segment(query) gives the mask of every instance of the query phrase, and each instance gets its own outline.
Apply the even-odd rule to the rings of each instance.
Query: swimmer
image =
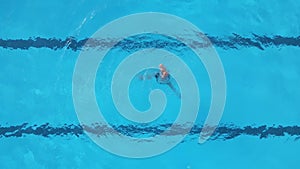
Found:
[[[148,74],[146,71],[143,75],[139,76],[139,79],[142,80],[149,80],[153,78],[154,76],[156,80],[158,82],[156,83],[163,84],[167,84],[176,95],[180,98],[181,98],[181,95],[176,89],[173,85],[170,80],[171,80],[171,77],[165,66],[163,64],[159,64],[159,70],[161,71],[153,74]]]
[[[159,66],[160,72],[155,74],[156,81],[161,84],[167,84],[176,94],[179,98],[181,98],[181,94],[177,91],[170,81],[170,76],[167,70],[163,64],[159,64]]]
[[[170,76],[168,72],[163,64],[159,64],[159,66],[160,72],[156,73],[155,76],[157,82],[161,84],[166,84],[170,83]]]

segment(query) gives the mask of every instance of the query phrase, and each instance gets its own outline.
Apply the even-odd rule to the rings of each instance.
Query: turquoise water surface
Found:
[[[300,150],[300,98],[300,56],[300,1],[295,0],[277,1],[222,1],[218,0],[206,1],[198,0],[172,1],[152,0],[136,1],[121,0],[79,1],[35,1],[26,0],[24,1],[1,1],[0,12],[0,157],[0,169],[29,168],[92,168],[107,169],[130,168],[198,169],[202,168],[259,169],[268,169],[299,168],[298,157]],[[210,140],[202,144],[198,143],[199,130],[195,129],[179,144],[169,151],[154,157],[138,159],[126,158],[109,153],[97,145],[82,131],[74,107],[72,95],[72,79],[76,62],[86,38],[90,37],[105,24],[124,16],[142,12],[160,12],[175,15],[192,23],[200,29],[210,38],[222,62],[226,76],[227,88],[226,104],[219,128]],[[103,69],[97,71],[96,86],[97,103],[107,112],[103,115],[121,132],[126,133],[131,124],[118,115],[109,94],[109,82],[114,70],[126,55],[131,54],[124,48],[110,51],[103,62]],[[143,110],[149,108],[148,95],[151,90],[158,88],[165,91],[168,102],[164,114],[152,125],[154,129],[149,133],[154,135],[160,133],[155,126],[172,123],[176,117],[180,106],[180,100],[169,87],[157,84],[154,79],[142,81],[136,76],[131,83],[129,94],[135,106]],[[196,79],[199,83],[201,94],[201,105],[195,125],[200,127],[206,118],[211,98],[209,79],[201,62],[196,60],[191,51],[178,52],[174,46],[173,51],[187,62],[194,73],[198,72]],[[139,131],[132,131],[133,134],[139,135]],[[175,88],[179,90],[175,82]]]

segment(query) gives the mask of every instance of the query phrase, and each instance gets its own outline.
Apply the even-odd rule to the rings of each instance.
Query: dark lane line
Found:
[[[67,37],[66,39],[35,37],[37,38],[21,39],[0,39],[0,47],[7,49],[16,49],[27,50],[31,48],[46,48],[54,50],[65,49],[69,49],[75,51],[81,50],[85,47],[98,47],[99,49],[103,48],[108,47],[113,43],[112,39],[87,39],[78,40],[73,37]],[[269,47],[282,47],[287,46],[300,47],[300,36],[296,37],[287,37],[278,35],[270,36],[252,34],[251,37],[245,37],[237,34],[233,34],[226,37],[222,37],[206,35],[213,45],[217,47],[221,48],[225,50],[234,49],[248,48],[253,47],[258,49],[263,50]],[[128,50],[151,47],[158,48],[163,48],[168,46],[177,47],[182,47],[182,45],[179,41],[165,40],[149,39],[146,41],[142,38],[138,39],[129,39],[121,41],[117,46],[121,47],[123,49]],[[207,43],[191,42],[197,47],[203,47],[210,45]]]
[[[0,138],[9,138],[11,137],[18,138],[26,136],[31,135],[46,137],[53,137],[58,136],[62,137],[67,136],[72,136],[79,137],[83,135],[85,131],[92,134],[96,135],[100,137],[108,134],[112,134],[116,131],[128,136],[134,137],[147,136],[147,137],[152,136],[159,134],[165,134],[166,136],[179,135],[185,132],[185,125],[179,125],[174,128],[177,130],[167,133],[161,133],[172,125],[171,123],[164,124],[160,124],[148,126],[132,125],[120,125],[106,126],[104,125],[82,126],[78,124],[66,124],[59,126],[53,126],[47,123],[40,125],[30,125],[27,123],[22,124],[13,126],[0,126]],[[268,126],[264,125],[260,126],[252,126],[238,127],[230,124],[228,125],[222,125],[217,128],[212,136],[209,140],[230,140],[236,138],[240,136],[252,136],[260,138],[258,139],[263,139],[271,137],[282,137],[284,136],[293,137],[295,141],[300,139],[300,126]],[[202,130],[202,126],[198,125],[194,125],[189,134],[189,136],[193,136],[198,137],[201,130]]]

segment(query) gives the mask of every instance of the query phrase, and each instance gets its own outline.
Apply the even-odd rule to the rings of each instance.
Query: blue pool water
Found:
[[[234,169],[243,168],[247,169],[257,168],[266,169],[299,168],[298,157],[300,150],[300,98],[300,57],[300,3],[296,0],[276,1],[272,2],[248,0],[244,1],[199,1],[195,0],[175,1],[146,0],[142,1],[117,0],[112,2],[107,0],[95,1],[31,1],[3,1],[0,7],[0,151],[0,169],[29,168],[100,168],[106,169],[129,168],[168,168],[172,169],[229,168]],[[212,42],[222,62],[226,76],[227,88],[227,98],[224,112],[219,127],[211,139],[203,144],[198,143],[199,130],[207,115],[211,98],[209,79],[201,62],[195,60],[190,51],[176,53],[184,59],[194,72],[198,72],[197,80],[201,94],[201,105],[194,129],[182,142],[169,151],[160,155],[143,159],[124,158],[110,153],[99,147],[83,132],[76,114],[72,97],[72,81],[74,69],[86,38],[90,37],[101,27],[114,20],[127,15],[143,12],[161,12],[178,16],[192,23],[202,30]],[[97,103],[106,110],[104,116],[121,132],[126,133],[131,123],[119,116],[109,97],[110,76],[119,63],[129,52],[117,49],[108,54],[103,63],[104,69],[97,71],[96,86]],[[151,124],[155,128],[149,134],[159,134],[158,125],[173,123],[181,101],[170,88],[157,84],[154,79],[142,81],[137,76],[132,80],[129,94],[135,106],[143,110],[149,108],[148,95],[152,89],[160,88],[165,91],[168,102],[165,112],[155,123]],[[139,135],[138,131],[132,130],[128,134]]]

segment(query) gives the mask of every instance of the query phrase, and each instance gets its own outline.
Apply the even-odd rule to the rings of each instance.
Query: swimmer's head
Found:
[[[160,69],[161,68],[164,67],[163,64],[159,64]]]

